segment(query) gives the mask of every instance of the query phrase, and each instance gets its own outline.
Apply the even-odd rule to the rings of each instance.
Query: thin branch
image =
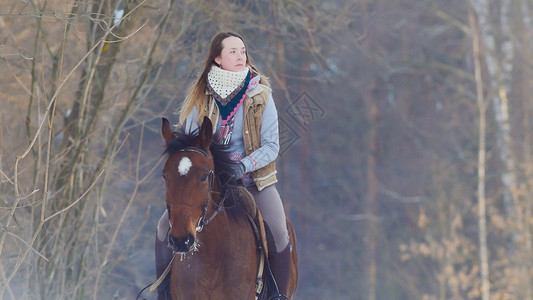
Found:
[[[49,262],[49,259],[42,254],[38,251],[31,245],[23,239],[17,235],[11,232],[7,231],[8,235],[9,235],[20,241],[29,248],[36,254],[42,258],[46,261]],[[8,229],[3,229],[6,230]]]
[[[105,172],[107,168],[113,161],[115,157],[118,153],[124,144],[127,139],[125,139],[117,151],[113,153],[111,158],[102,169],[98,175],[89,187],[85,191],[82,195],[77,198],[72,204],[59,211],[44,219],[42,219],[36,231],[33,236],[32,241],[28,245],[33,247],[44,226],[48,221],[57,216],[62,215],[83,199],[92,189],[96,184],[100,178]],[[20,267],[31,249],[31,247],[27,247],[23,254],[19,257],[15,266],[8,277],[5,281],[1,287],[0,292],[0,298],[2,300],[3,294],[11,281],[14,277]],[[6,235],[6,231],[4,231],[4,236]],[[12,212],[11,218],[13,214]]]
[[[115,157],[123,146],[127,139],[127,138],[130,135],[126,136],[123,142],[112,156],[111,158],[104,166],[100,171],[93,181],[91,185],[87,188],[83,194],[76,199],[76,200],[66,207],[43,219],[43,223],[47,222],[51,219],[59,215],[64,213],[69,210],[84,198],[92,189],[96,184],[102,175],[104,174],[108,167],[114,159]]]

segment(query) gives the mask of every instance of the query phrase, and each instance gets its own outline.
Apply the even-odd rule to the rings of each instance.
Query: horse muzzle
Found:
[[[178,253],[183,254],[196,250],[197,246],[197,241],[193,234],[189,233],[184,237],[182,238],[178,238],[171,235],[169,235],[169,245],[174,253]]]

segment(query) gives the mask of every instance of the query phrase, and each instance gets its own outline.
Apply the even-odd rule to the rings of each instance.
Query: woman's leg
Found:
[[[159,221],[156,232],[155,249],[156,278],[157,279],[161,276],[166,268],[170,262],[172,258],[172,252],[168,245],[167,237],[167,233],[169,229],[169,223],[168,212],[166,209]],[[166,300],[170,299],[170,293],[168,287],[168,279],[165,279],[157,289],[158,296],[157,300]]]
[[[168,212],[169,211],[165,209],[159,221],[158,220],[157,231],[157,237],[159,241],[165,241],[167,236],[168,231],[170,227]]]
[[[280,196],[275,186],[271,185],[259,192],[255,186],[247,188],[252,194],[261,213],[264,220],[268,225],[273,237],[275,244],[275,249],[270,249],[280,252],[286,248],[289,242],[289,237],[286,222],[286,217]]]
[[[273,295],[277,297],[271,299],[288,299],[287,295],[287,291],[290,269],[290,250],[289,237],[286,222],[286,217],[281,199],[275,186],[272,185],[259,192],[255,186],[247,188],[254,197],[257,205],[261,213],[266,224],[272,235],[274,243],[274,249],[270,249],[269,254],[269,260],[270,266],[278,287],[280,295]]]

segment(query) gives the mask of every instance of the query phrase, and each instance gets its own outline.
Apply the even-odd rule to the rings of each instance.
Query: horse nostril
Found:
[[[175,252],[189,252],[193,246],[195,241],[195,239],[193,235],[189,233],[190,234],[187,234],[185,238],[182,239],[171,236],[170,235],[169,240],[170,244]]]
[[[193,235],[189,233],[186,238],[184,242],[185,245],[190,247],[191,246],[193,245],[194,241],[194,236],[191,236]]]

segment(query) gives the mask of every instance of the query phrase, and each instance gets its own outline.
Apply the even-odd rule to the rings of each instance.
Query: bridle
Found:
[[[207,198],[206,203],[202,211],[202,215],[200,218],[196,227],[196,232],[199,233],[203,230],[204,226],[208,225],[216,216],[222,209],[225,198],[223,198],[220,202],[220,203],[215,205],[215,210],[211,216],[210,218],[206,218],[209,205],[212,200],[211,198],[212,190],[212,189],[214,185],[214,172],[213,170],[209,170],[208,178],[209,182],[208,184],[209,186],[208,194]]]
[[[212,215],[207,219],[207,213],[209,206],[210,202],[212,202],[211,195],[213,191],[212,190],[214,186],[214,170],[209,170],[208,177],[208,194],[204,208],[203,206],[202,215],[200,218],[196,227],[196,232],[199,233],[203,230],[203,228],[211,222],[223,208],[226,197],[224,196],[221,201],[217,204],[215,204],[214,211]],[[209,159],[212,159],[212,156],[210,155],[204,150],[200,148],[192,146],[190,146],[180,150],[180,152],[195,152],[200,154]],[[170,214],[170,208],[169,211]]]

